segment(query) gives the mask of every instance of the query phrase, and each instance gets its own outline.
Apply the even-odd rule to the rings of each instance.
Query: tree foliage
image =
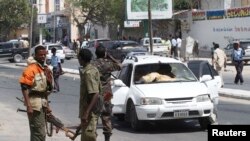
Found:
[[[84,30],[84,26],[89,22],[93,24],[99,24],[104,26],[105,25],[109,23],[120,23],[122,18],[124,18],[124,0],[67,0],[68,5],[69,3],[68,10],[69,8],[73,17],[73,20],[76,24],[78,28],[79,33],[80,33]]]
[[[0,0],[0,26],[1,38],[7,38],[10,32],[14,31],[23,24],[28,24],[30,21],[30,8],[29,4],[27,0]]]
[[[174,10],[180,10],[191,9],[196,8],[197,10],[200,6],[200,0],[173,0],[174,8]]]

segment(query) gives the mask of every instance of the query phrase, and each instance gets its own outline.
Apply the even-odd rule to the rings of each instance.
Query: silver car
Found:
[[[243,57],[243,61],[247,64],[249,60],[250,62],[250,40],[240,40],[240,42],[239,40],[240,46],[243,50],[244,48],[245,54]],[[233,43],[229,43],[231,44],[228,44],[226,48],[224,48],[225,52],[227,56],[228,61],[231,61],[231,55],[233,51]]]

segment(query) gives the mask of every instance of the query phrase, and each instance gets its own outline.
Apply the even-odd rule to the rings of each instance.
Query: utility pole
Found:
[[[31,6],[32,13],[31,11],[31,17],[30,30],[30,37],[29,50],[29,56],[31,56],[32,40],[33,40],[32,35],[33,37],[32,33],[33,35],[33,14],[34,10],[32,9],[34,9],[34,5],[32,1]]]
[[[152,34],[152,25],[151,10],[151,0],[148,0],[148,18],[149,26],[148,24],[149,31],[148,29],[149,33],[149,37],[150,49],[150,53],[153,54],[153,49]]]
[[[40,23],[39,36],[39,44],[42,44],[43,43],[42,39],[43,41],[42,36],[43,38],[42,31],[42,24]],[[39,0],[39,14],[41,14],[42,5],[41,0]]]
[[[54,40],[53,40],[55,44],[56,42],[56,3],[57,5],[56,0],[54,0],[54,10],[53,15],[54,13],[53,24],[53,35],[54,33],[53,37],[54,35]]]

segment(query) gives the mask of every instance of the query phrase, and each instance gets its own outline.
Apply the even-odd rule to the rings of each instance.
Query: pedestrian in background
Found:
[[[99,44],[96,49],[95,53],[97,57],[97,59],[93,61],[92,62],[93,65],[96,66],[100,73],[100,78],[102,86],[103,93],[104,99],[104,108],[101,114],[101,118],[103,126],[103,133],[105,137],[105,141],[110,141],[110,137],[112,134],[112,124],[111,120],[112,110],[113,105],[111,102],[112,97],[113,97],[111,89],[110,80],[111,82],[111,73],[114,71],[120,70],[121,68],[121,63],[120,63],[110,55],[108,54],[107,53],[106,48]]]
[[[55,92],[55,93],[60,91],[59,82],[59,76],[63,74],[62,68],[61,65],[61,61],[59,57],[57,56],[56,55],[56,50],[57,50],[56,48],[52,48],[51,51],[53,55],[51,57],[51,64],[53,68],[52,71],[53,71],[54,85],[53,92]]]
[[[30,132],[30,141],[45,141],[46,136],[45,127],[45,116],[46,112],[51,112],[50,108],[49,108],[47,103],[48,99],[48,95],[49,93],[52,89],[52,74],[45,64],[46,53],[47,55],[46,49],[42,46],[37,46],[35,49],[35,57],[33,58],[28,58],[31,59],[27,67],[23,72],[22,76],[21,76],[19,81],[21,85],[21,89],[23,94],[24,100],[24,102],[27,108],[27,113],[29,122]]]
[[[92,53],[87,49],[81,49],[79,52],[78,56],[78,60],[80,64],[79,72],[80,76],[80,94],[79,113],[79,117],[81,120],[81,132],[82,130],[81,137],[81,141],[96,141],[97,136],[96,129],[97,123],[100,113],[96,109],[98,101],[98,98],[102,97],[101,96],[101,86],[100,75],[98,69],[90,63],[90,62],[92,58]]]
[[[226,66],[227,58],[225,52],[221,49],[219,48],[219,44],[214,44],[214,48],[213,59],[213,65],[216,71],[217,71],[221,78],[221,87],[225,86],[224,85],[223,77],[222,76],[222,72],[225,68]]]
[[[242,84],[244,83],[244,82],[242,74],[243,68],[243,56],[245,55],[245,51],[241,48],[240,49],[240,45],[239,42],[235,42],[237,43],[233,43],[234,50],[233,51],[231,55],[233,63],[234,63],[236,71],[237,72],[235,78],[234,83],[237,84],[238,84],[239,80],[241,85]]]
[[[168,57],[169,55],[170,50],[171,52],[171,42],[169,38],[167,36],[166,39],[164,43],[163,43],[166,47],[167,48],[167,52],[166,53]]]
[[[174,36],[173,38],[171,35],[171,57],[176,58],[177,58],[178,54],[177,53],[177,42]]]
[[[181,56],[181,50],[182,40],[179,36],[176,40],[177,46],[177,57],[180,58]]]

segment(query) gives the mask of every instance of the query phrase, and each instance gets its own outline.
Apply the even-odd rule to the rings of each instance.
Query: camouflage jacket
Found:
[[[91,63],[98,68],[98,69],[100,73],[100,78],[104,94],[105,93],[109,92],[112,93],[111,90],[110,82],[111,76],[111,72],[118,70],[120,70],[120,66],[116,63],[115,63],[112,61],[108,59],[100,58],[97,59],[92,61]]]

